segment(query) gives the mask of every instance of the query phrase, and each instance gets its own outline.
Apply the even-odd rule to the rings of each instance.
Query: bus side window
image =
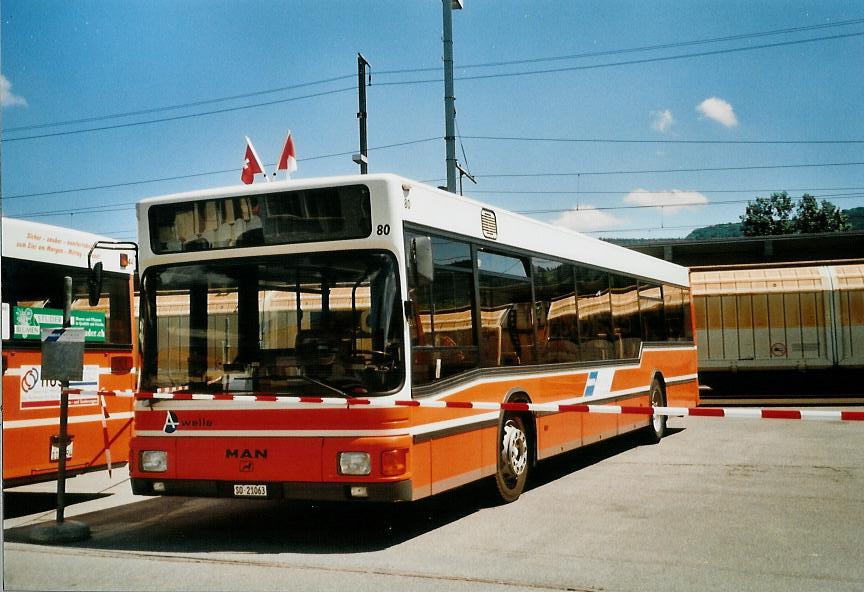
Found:
[[[581,355],[583,361],[593,361],[611,359],[614,355],[612,340],[612,324],[611,305],[609,285],[609,275],[605,272],[585,267],[578,267],[577,285],[579,326]]]
[[[671,341],[685,341],[692,340],[692,328],[690,320],[689,289],[668,285],[663,285],[663,293],[664,309],[668,339]]]
[[[638,358],[642,339],[641,331],[637,282],[635,278],[615,274],[611,274],[611,295],[613,330],[613,345],[615,356],[620,359]]]
[[[558,363],[579,361],[581,354],[579,344],[578,321],[576,306],[574,272],[573,265],[556,261],[533,258],[533,272],[537,314],[537,348],[539,361],[543,363]]]
[[[639,284],[639,305],[642,328],[642,337],[644,341],[653,342],[662,342],[666,340],[666,330],[664,318],[663,304],[662,287],[658,285],[641,282]]]
[[[431,284],[420,286],[416,285],[410,246],[412,238],[420,236],[409,232],[406,236],[408,291],[414,314],[407,320],[410,329],[412,352],[412,374],[414,384],[421,385],[452,376],[477,366],[477,348],[474,338],[473,311],[473,276],[470,258],[470,247],[467,243],[439,237],[431,237],[434,262],[434,278]]]

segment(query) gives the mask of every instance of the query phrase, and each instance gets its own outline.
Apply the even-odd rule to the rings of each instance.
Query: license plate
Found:
[[[251,497],[267,497],[267,485],[238,484],[234,484],[234,496]]]
[[[52,443],[50,453],[50,461],[55,462],[59,462],[60,454],[58,445]],[[73,452],[73,443],[70,442],[66,448],[66,459],[69,460],[72,458]]]

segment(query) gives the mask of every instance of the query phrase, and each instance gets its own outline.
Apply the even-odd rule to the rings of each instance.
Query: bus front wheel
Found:
[[[495,482],[498,494],[505,503],[515,501],[523,491],[527,480],[531,456],[530,452],[531,446],[524,418],[519,415],[506,415],[499,433],[497,468],[495,476]]]

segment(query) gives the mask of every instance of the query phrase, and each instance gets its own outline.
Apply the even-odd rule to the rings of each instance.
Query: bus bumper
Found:
[[[235,494],[235,487],[238,483],[231,481],[201,480],[182,480],[131,478],[132,490],[135,495],[153,495],[264,499],[283,499],[337,501],[393,502],[412,500],[412,481],[408,480],[382,483],[366,482],[311,483],[307,482],[250,482],[249,485],[266,485],[266,495],[251,497]]]

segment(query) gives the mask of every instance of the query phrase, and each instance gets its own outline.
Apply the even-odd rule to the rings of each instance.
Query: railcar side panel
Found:
[[[836,287],[835,298],[839,306],[835,306],[839,312],[836,325],[838,336],[838,365],[848,367],[864,367],[864,265],[847,265],[834,268]]]
[[[834,341],[847,350],[851,347],[850,332],[855,325],[850,316],[850,300],[844,297],[831,280],[833,267],[811,267],[797,268],[740,269],[692,272],[694,306],[696,313],[700,372],[749,370],[816,369],[830,368],[840,363],[834,352]]]

